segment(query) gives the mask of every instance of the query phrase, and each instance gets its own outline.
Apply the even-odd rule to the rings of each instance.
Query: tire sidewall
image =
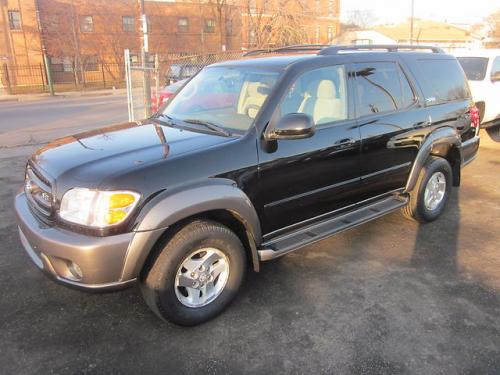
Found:
[[[427,163],[422,172],[423,173],[421,182],[419,188],[417,204],[417,208],[419,216],[426,221],[432,221],[437,219],[443,212],[449,199],[453,182],[453,176],[451,167],[445,159],[437,158],[433,158]],[[429,210],[425,205],[425,198],[424,200],[426,186],[429,180],[435,172],[441,172],[444,174],[446,181],[446,186],[445,195],[435,210]]]
[[[201,323],[219,314],[233,299],[243,281],[246,268],[246,260],[243,247],[237,236],[224,227],[225,230],[217,230],[221,226],[217,226],[214,230],[199,230],[192,232],[186,237],[171,247],[167,245],[162,252],[167,252],[159,265],[158,276],[155,287],[157,308],[162,315],[175,323],[183,325],[192,325]],[[217,298],[205,306],[194,308],[183,305],[179,300],[175,292],[175,282],[177,271],[184,260],[191,254],[203,248],[215,248],[221,251],[229,258],[229,275],[224,288]]]

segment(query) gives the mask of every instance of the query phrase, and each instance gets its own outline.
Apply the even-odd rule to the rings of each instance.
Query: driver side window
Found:
[[[306,72],[299,76],[296,80],[290,87],[280,106],[280,115],[283,116],[290,113],[303,113],[311,116],[316,126],[320,126],[326,124],[347,119],[348,114],[347,99],[346,68],[342,65],[336,65],[317,69]]]

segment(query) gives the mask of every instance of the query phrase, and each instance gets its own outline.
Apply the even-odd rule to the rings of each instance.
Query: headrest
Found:
[[[330,80],[320,80],[311,83],[308,88],[308,92],[314,97],[325,99],[333,99],[337,97],[335,84]]]

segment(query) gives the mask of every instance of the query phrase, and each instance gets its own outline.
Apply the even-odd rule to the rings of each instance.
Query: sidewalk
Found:
[[[5,102],[17,102],[34,101],[47,99],[54,98],[64,98],[87,97],[103,96],[120,95],[126,95],[126,88],[120,88],[118,89],[106,89],[83,91],[72,91],[57,93],[52,97],[47,93],[28,94],[10,95],[0,94],[0,103]]]

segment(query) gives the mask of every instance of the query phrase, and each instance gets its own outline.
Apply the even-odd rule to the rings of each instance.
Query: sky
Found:
[[[460,24],[469,24],[479,23],[496,9],[500,9],[500,0],[474,0],[470,2],[463,0],[414,0],[415,17],[424,18]],[[402,22],[410,16],[411,8],[411,0],[341,0],[341,17],[342,21],[347,21],[354,10],[369,10],[375,18],[375,23],[377,24]]]

